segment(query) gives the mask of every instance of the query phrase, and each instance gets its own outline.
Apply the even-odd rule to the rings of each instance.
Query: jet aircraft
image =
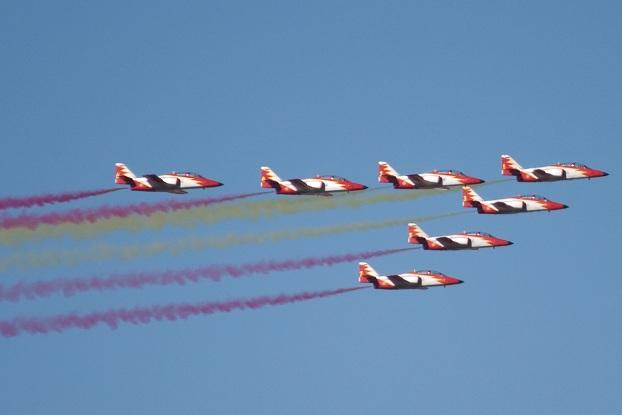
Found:
[[[463,207],[467,208],[472,207],[476,207],[479,214],[505,214],[538,211],[547,211],[563,209],[567,208],[567,205],[549,200],[544,197],[535,195],[524,195],[501,199],[484,201],[470,186],[463,186]]]
[[[274,188],[277,194],[290,195],[314,195],[331,196],[332,192],[355,191],[367,189],[367,186],[354,182],[338,176],[318,176],[302,179],[298,178],[286,180],[282,180],[275,172],[268,167],[261,167],[261,188]]]
[[[567,180],[602,177],[609,175],[606,172],[588,167],[586,165],[574,162],[570,163],[557,163],[541,167],[529,168],[523,168],[510,155],[501,155],[501,168],[502,175],[509,176],[516,176],[518,182],[541,182]]]
[[[383,161],[378,161],[378,181],[381,183],[392,183],[395,189],[428,189],[443,188],[447,189],[450,186],[461,186],[469,184],[477,184],[484,183],[484,180],[474,177],[468,176],[461,172],[456,170],[434,170],[430,172],[414,174],[401,175],[387,163]]]
[[[164,192],[179,194],[183,194],[187,193],[184,189],[205,188],[223,186],[220,182],[205,178],[198,174],[189,172],[180,173],[174,172],[162,175],[148,174],[138,178],[124,163],[115,163],[116,170],[115,181],[116,184],[125,184],[130,185],[130,189],[134,191],[141,191]]]
[[[509,241],[495,237],[490,234],[482,232],[465,232],[457,234],[430,237],[415,223],[408,223],[408,242],[412,244],[421,244],[424,250],[464,250],[468,249],[475,250],[482,248],[505,246],[514,244]]]
[[[370,265],[364,262],[359,262],[359,276],[358,281],[361,283],[372,283],[375,289],[427,289],[428,287],[454,285],[463,283],[463,281],[443,274],[439,272],[427,270],[410,272],[392,275],[383,276],[378,274]]]

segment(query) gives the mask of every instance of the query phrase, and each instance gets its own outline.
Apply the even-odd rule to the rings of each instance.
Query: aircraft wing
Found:
[[[456,242],[452,239],[447,237],[439,237],[435,239],[440,243],[447,249],[460,249],[465,247],[464,245]]]
[[[422,285],[414,283],[412,283],[407,281],[403,278],[398,275],[390,275],[386,277],[394,284],[395,288],[399,289],[412,288],[418,288]]]
[[[522,209],[511,206],[503,202],[498,201],[491,204],[500,211],[498,212],[515,212],[522,211]]]
[[[153,174],[144,175],[144,177],[148,180],[150,184],[162,185],[166,185],[171,186],[163,180],[157,175]]]
[[[532,171],[532,175],[536,177],[540,180],[543,181],[556,181],[561,179],[561,177],[553,175],[541,169],[536,169]]]
[[[295,187],[298,192],[303,193],[324,193],[325,191],[325,185],[318,189],[310,186],[301,179],[290,179],[289,182]]]
[[[187,192],[181,189],[179,178],[176,184],[166,183],[162,178],[157,175],[153,174],[144,175],[144,176],[155,192],[156,191],[163,191],[180,194],[186,194]]]
[[[426,180],[421,176],[417,174],[413,174],[407,176],[415,185],[416,187],[423,188],[433,188],[442,186],[442,178],[439,176],[437,181],[435,182]]]

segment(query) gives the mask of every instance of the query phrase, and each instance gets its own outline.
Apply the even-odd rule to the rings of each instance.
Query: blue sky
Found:
[[[484,198],[536,192],[571,206],[566,211],[497,217],[468,214],[422,224],[430,235],[479,229],[516,242],[509,248],[475,252],[409,252],[368,261],[381,272],[394,273],[417,268],[434,268],[464,280],[464,285],[421,292],[361,291],[333,298],[259,310],[193,318],[186,321],[21,337],[1,340],[3,412],[14,414],[205,413],[375,413],[393,411],[439,414],[620,413],[620,319],[622,286],[615,254],[620,226],[618,178],[621,97],[619,2],[312,2],[238,2],[4,2],[0,7],[1,44],[0,111],[2,117],[4,196],[111,187],[114,162],[124,161],[137,173],[195,170],[226,184],[221,188],[192,192],[185,199],[258,190],[260,165],[270,165],[284,178],[334,173],[376,187],[376,161],[384,159],[406,173],[451,167],[485,179],[500,178],[499,154],[510,153],[525,167],[575,160],[612,173],[602,180],[533,184],[509,182],[480,188]],[[0,304],[0,317],[94,311],[117,307],[201,301],[353,286],[356,280],[356,263],[325,268],[178,287],[159,287]],[[149,270],[405,247],[406,226],[328,237],[206,251],[131,261],[111,261],[2,273],[4,283]],[[268,218],[141,233],[120,232],[102,238],[76,241],[68,238],[0,249],[1,255],[58,248],[88,247],[101,241],[121,244],[159,241],[187,235],[204,236],[386,219],[460,211],[460,194],[452,193],[413,201]],[[170,199],[171,195],[122,191],[40,211]]]

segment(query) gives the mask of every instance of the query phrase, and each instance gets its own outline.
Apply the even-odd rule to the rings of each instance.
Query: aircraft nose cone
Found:
[[[471,184],[473,185],[485,183],[485,180],[479,178],[473,177],[469,177],[466,184]]]
[[[507,246],[512,245],[514,244],[514,243],[510,241],[506,241],[506,245],[509,245]]]
[[[463,282],[463,281],[456,278],[450,277],[445,277],[445,279],[444,283],[447,285],[453,285],[462,284]]]
[[[602,174],[603,177],[606,176],[610,175],[609,174],[609,173],[603,171]]]
[[[567,209],[569,206],[565,204],[561,204],[560,209]]]
[[[349,186],[349,190],[364,190],[368,188],[368,187],[362,184],[356,183],[351,183]]]
[[[215,187],[223,186],[223,183],[213,180],[205,179],[203,182],[204,186]]]

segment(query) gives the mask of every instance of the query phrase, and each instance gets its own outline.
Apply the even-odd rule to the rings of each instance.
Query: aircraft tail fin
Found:
[[[137,177],[125,164],[121,163],[115,163],[115,184],[127,184],[132,182]]]
[[[263,165],[260,170],[261,170],[261,188],[280,188],[279,183],[281,180],[279,176],[269,167]]]
[[[511,156],[507,155],[501,155],[501,171],[502,175],[508,176],[517,175],[522,168],[522,166],[515,161]]]
[[[420,244],[424,242],[428,237],[428,235],[415,223],[408,223],[408,242],[412,244]]]
[[[367,283],[371,282],[369,278],[377,278],[379,275],[370,265],[364,262],[360,262],[359,265],[359,274],[358,281],[361,283]]]
[[[471,187],[467,186],[463,186],[463,207],[476,207],[475,205],[479,202],[483,201],[483,200]]]
[[[387,163],[383,161],[378,161],[378,181],[381,183],[394,183],[399,173]]]

